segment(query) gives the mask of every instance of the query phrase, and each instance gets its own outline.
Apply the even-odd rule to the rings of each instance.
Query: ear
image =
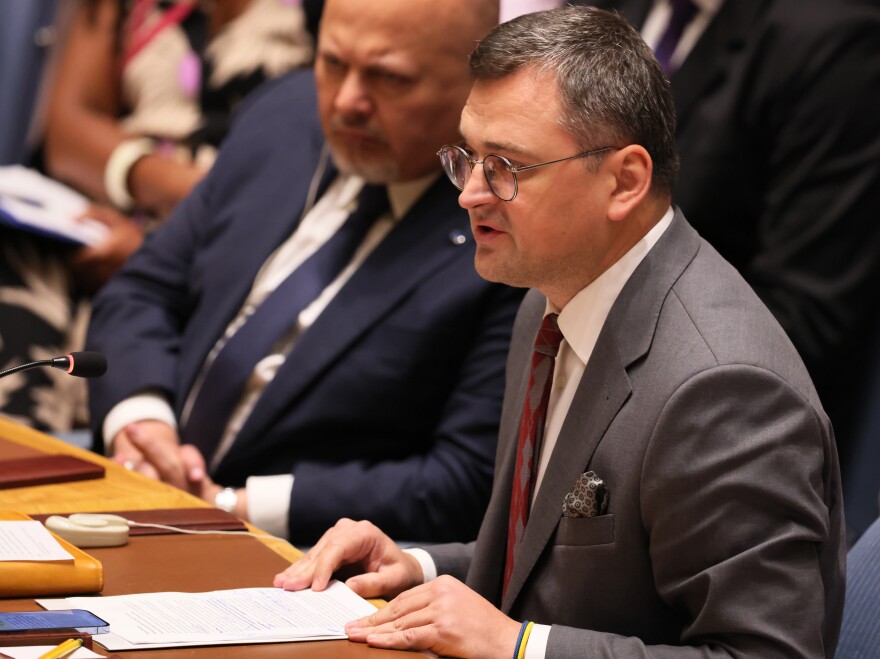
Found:
[[[646,149],[639,145],[629,145],[611,155],[608,162],[616,179],[616,187],[613,191],[609,200],[608,217],[613,221],[620,221],[629,216],[642,202],[649,193],[651,185],[653,166],[652,160]]]

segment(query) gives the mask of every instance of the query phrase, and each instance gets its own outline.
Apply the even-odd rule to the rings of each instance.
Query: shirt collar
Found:
[[[390,204],[395,220],[401,220],[406,214],[434,182],[440,174],[436,172],[423,177],[412,180],[400,182],[396,182],[388,184],[388,191]]]
[[[586,364],[592,352],[599,334],[612,307],[624,286],[634,271],[670,225],[674,215],[674,210],[670,207],[664,215],[637,243],[609,268],[587,286],[576,294],[560,312],[548,300],[546,313],[559,313],[559,327],[566,341],[581,361]]]
[[[404,217],[440,174],[436,172],[420,178],[406,181],[387,184],[387,189],[391,211],[394,220],[398,221]],[[358,196],[365,183],[362,177],[351,175],[340,175],[341,180],[340,205],[354,208]]]

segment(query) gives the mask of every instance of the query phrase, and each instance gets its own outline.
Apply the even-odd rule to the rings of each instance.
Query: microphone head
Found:
[[[82,352],[73,352],[68,355],[69,365],[66,371],[70,374],[78,377],[91,378],[103,376],[107,369],[107,361],[104,355],[100,353],[91,351],[86,351]]]

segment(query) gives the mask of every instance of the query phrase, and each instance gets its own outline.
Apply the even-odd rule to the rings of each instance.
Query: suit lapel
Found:
[[[452,231],[469,238],[468,222],[446,180],[438,179],[371,254],[320,315],[311,328],[300,337],[293,351],[263,394],[224,461],[233,460],[238,450],[252,450],[266,425],[283,409],[296,404],[297,400],[322,373],[365,333],[396,308],[402,299],[426,277],[455,257],[469,240],[459,244],[449,238]]]
[[[315,135],[308,154],[300,153],[293,161],[289,153],[280,153],[281,159],[265,169],[261,189],[236,196],[230,206],[212,210],[219,214],[225,212],[230,214],[230,232],[217,247],[218,253],[211,265],[211,280],[204,282],[198,324],[188,328],[187,349],[180,366],[180,392],[189,392],[210,351],[242,307],[260,270],[271,253],[292,234],[300,221],[309,187],[319,162],[323,137]],[[331,162],[322,174],[318,187],[325,188],[336,174]],[[178,397],[178,415],[186,399],[185,393]],[[235,262],[235,267],[229,267],[231,257]],[[239,249],[245,243],[249,249]]]
[[[508,612],[554,531],[561,515],[563,499],[587,464],[609,425],[632,391],[615,341],[606,324],[596,345],[565,420],[542,482],[534,501],[514,568],[502,606],[502,611]]]
[[[635,271],[616,300],[601,332],[573,399],[534,502],[505,598],[501,607],[505,613],[509,612],[528,577],[551,539],[561,516],[564,496],[572,489],[578,476],[586,470],[596,449],[614,418],[630,396],[632,390],[627,371],[629,366],[646,354],[650,348],[663,303],[675,282],[697,253],[700,243],[698,236],[678,210],[671,225]],[[511,476],[515,455],[509,450],[504,470],[508,513]]]
[[[719,11],[699,39],[680,67],[670,77],[676,104],[678,126],[685,125],[696,104],[713,88],[724,81],[730,70],[730,59],[743,49],[751,29],[759,15],[769,3],[764,0],[738,0],[723,3]]]

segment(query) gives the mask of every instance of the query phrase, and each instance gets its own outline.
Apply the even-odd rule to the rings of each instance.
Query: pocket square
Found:
[[[564,517],[574,518],[581,517],[592,517],[605,514],[607,511],[610,497],[605,482],[592,471],[587,471],[580,475],[573,490],[565,496],[562,509]]]

